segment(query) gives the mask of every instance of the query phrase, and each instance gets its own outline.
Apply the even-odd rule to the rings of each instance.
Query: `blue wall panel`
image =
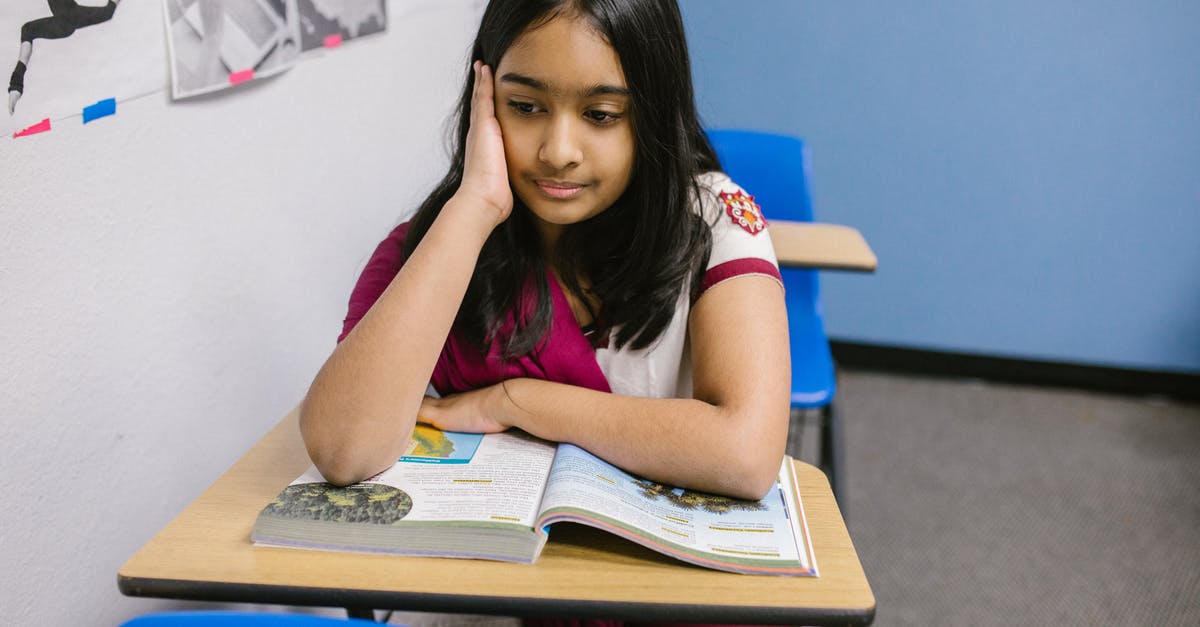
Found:
[[[810,141],[814,159],[814,201],[818,219],[860,227],[880,257],[876,275],[823,274],[829,333],[839,339],[930,349],[1109,366],[1200,372],[1200,2],[837,2],[681,0],[691,45],[701,113],[710,126],[739,126],[797,134]]]

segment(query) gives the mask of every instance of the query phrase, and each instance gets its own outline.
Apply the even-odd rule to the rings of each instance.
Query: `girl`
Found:
[[[382,241],[355,287],[340,343],[317,375],[302,406],[301,428],[309,454],[328,482],[348,485],[393,465],[418,420],[449,431],[492,432],[515,427],[545,439],[576,444],[633,473],[673,485],[745,498],[762,498],[778,472],[787,432],[789,364],[785,306],[777,267],[761,214],[751,198],[723,175],[697,119],[681,18],[674,0],[492,0],[482,17],[459,110],[457,142],[449,172],[412,217]],[[424,395],[428,382],[442,398]]]

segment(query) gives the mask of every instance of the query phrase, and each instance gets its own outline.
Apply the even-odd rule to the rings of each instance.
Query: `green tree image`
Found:
[[[651,499],[665,499],[682,509],[691,510],[701,509],[708,512],[718,514],[724,514],[731,511],[762,511],[766,509],[765,505],[758,501],[736,499],[707,493],[676,488],[644,479],[635,480],[642,495]]]
[[[290,486],[278,495],[264,510],[264,514],[284,518],[341,522],[384,524],[391,524],[402,519],[412,510],[412,499],[408,494],[397,488],[377,483],[362,483],[340,488],[327,483],[308,483]]]
[[[412,454],[425,457],[448,458],[455,450],[454,444],[442,431],[420,424],[415,426],[411,437],[416,442],[416,446]]]

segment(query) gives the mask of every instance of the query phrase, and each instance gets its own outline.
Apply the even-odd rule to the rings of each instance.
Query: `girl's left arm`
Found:
[[[514,426],[544,439],[575,444],[632,473],[672,485],[757,500],[769,490],[778,473],[785,446],[789,412],[790,360],[786,312],[781,285],[774,278],[749,274],[711,286],[692,307],[689,323],[695,393],[691,399],[651,399],[600,392],[565,384],[532,379],[514,379],[492,387],[443,399],[425,399],[419,419],[449,431],[498,431]]]

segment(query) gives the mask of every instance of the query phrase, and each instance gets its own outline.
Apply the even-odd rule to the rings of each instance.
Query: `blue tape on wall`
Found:
[[[103,117],[115,115],[116,111],[116,102],[115,98],[111,98],[99,101],[92,105],[85,107],[82,112],[84,124]]]

